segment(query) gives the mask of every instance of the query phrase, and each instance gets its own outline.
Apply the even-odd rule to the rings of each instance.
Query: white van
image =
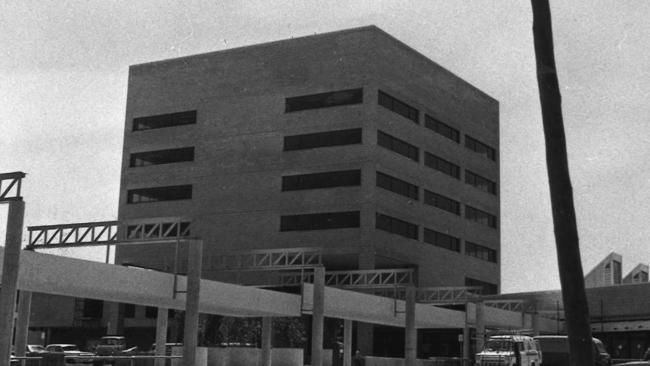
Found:
[[[542,362],[542,355],[537,343],[532,337],[521,335],[502,335],[490,337],[485,343],[482,351],[476,355],[476,362],[477,366],[541,366]]]

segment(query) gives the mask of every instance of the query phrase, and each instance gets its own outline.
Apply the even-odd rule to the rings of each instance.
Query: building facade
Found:
[[[245,282],[240,276],[212,270],[211,261],[221,253],[234,250],[317,247],[323,250],[326,270],[416,268],[418,286],[482,286],[486,293],[497,293],[500,280],[499,113],[497,101],[376,27],[372,26],[132,66],[129,75],[119,212],[120,222],[153,217],[180,217],[204,243],[204,278]],[[166,270],[173,269],[174,246],[118,246],[115,262]]]

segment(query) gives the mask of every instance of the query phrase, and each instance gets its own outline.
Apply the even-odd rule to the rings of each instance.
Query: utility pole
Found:
[[[592,352],[591,332],[579,246],[579,242],[568,163],[561,105],[561,98],[554,57],[551,17],[549,0],[531,0],[533,12],[533,30],[537,68],[537,75],[545,138],[547,163],[558,263],[569,342],[571,366],[590,366],[594,364]]]

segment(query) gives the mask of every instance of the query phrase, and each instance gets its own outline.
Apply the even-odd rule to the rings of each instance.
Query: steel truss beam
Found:
[[[141,242],[167,240],[190,237],[190,222],[175,218],[156,218],[143,220],[121,222],[115,221],[108,221],[81,223],[35,226],[28,227],[29,239],[27,248],[31,249],[48,248],[80,247],[100,245],[109,245],[126,244],[134,242]]]
[[[4,173],[0,174],[0,202],[15,200],[22,200],[21,192],[22,180],[26,175],[25,173],[21,172],[12,172],[10,173]]]
[[[532,313],[536,312],[535,305],[525,300],[507,300],[487,300],[483,301],[484,305],[504,310],[520,312]]]
[[[434,304],[462,304],[471,301],[475,301],[480,296],[481,288],[480,286],[477,287],[470,286],[466,287],[440,287],[418,288],[417,291],[416,301],[419,303]]]
[[[298,269],[312,268],[322,266],[322,251],[318,248],[283,248],[279,249],[255,250],[231,252],[223,253],[209,257],[206,261],[205,269],[213,271],[256,271]]]
[[[116,242],[118,221],[105,221],[99,222],[38,226],[32,226],[28,227],[29,235],[28,248],[32,249],[41,248],[66,247],[80,246],[103,245]]]
[[[361,270],[339,271],[327,271],[325,274],[325,285],[333,287],[365,289],[390,289],[399,286],[410,286],[414,284],[413,273],[414,269],[381,269],[377,270]],[[282,286],[294,286],[313,281],[313,274],[308,271],[303,273],[286,273],[280,274],[280,281]]]

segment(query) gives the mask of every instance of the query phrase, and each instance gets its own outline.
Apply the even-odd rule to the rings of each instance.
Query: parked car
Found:
[[[63,354],[66,356],[74,356],[66,359],[66,363],[92,363],[93,361],[91,357],[95,355],[90,352],[81,351],[77,345],[71,344],[51,344],[45,347],[45,348],[48,353],[57,354]]]
[[[102,336],[99,341],[95,347],[95,353],[99,356],[111,356],[118,355],[122,354],[126,347],[126,341],[125,337],[121,336]]]
[[[25,356],[30,357],[42,357],[43,355],[48,353],[44,346],[40,345],[27,345],[26,348]]]
[[[568,336],[558,336],[538,336],[534,338],[539,342],[544,359],[544,366],[561,366],[569,364],[569,347]],[[604,345],[598,338],[592,338],[592,347],[595,365],[596,366],[612,366],[612,361],[610,356],[606,350]]]
[[[542,354],[539,350],[538,344],[532,337],[523,335],[501,335],[490,337],[485,343],[481,352],[476,355],[477,366],[541,366],[542,362]],[[546,364],[544,358],[544,366]]]

